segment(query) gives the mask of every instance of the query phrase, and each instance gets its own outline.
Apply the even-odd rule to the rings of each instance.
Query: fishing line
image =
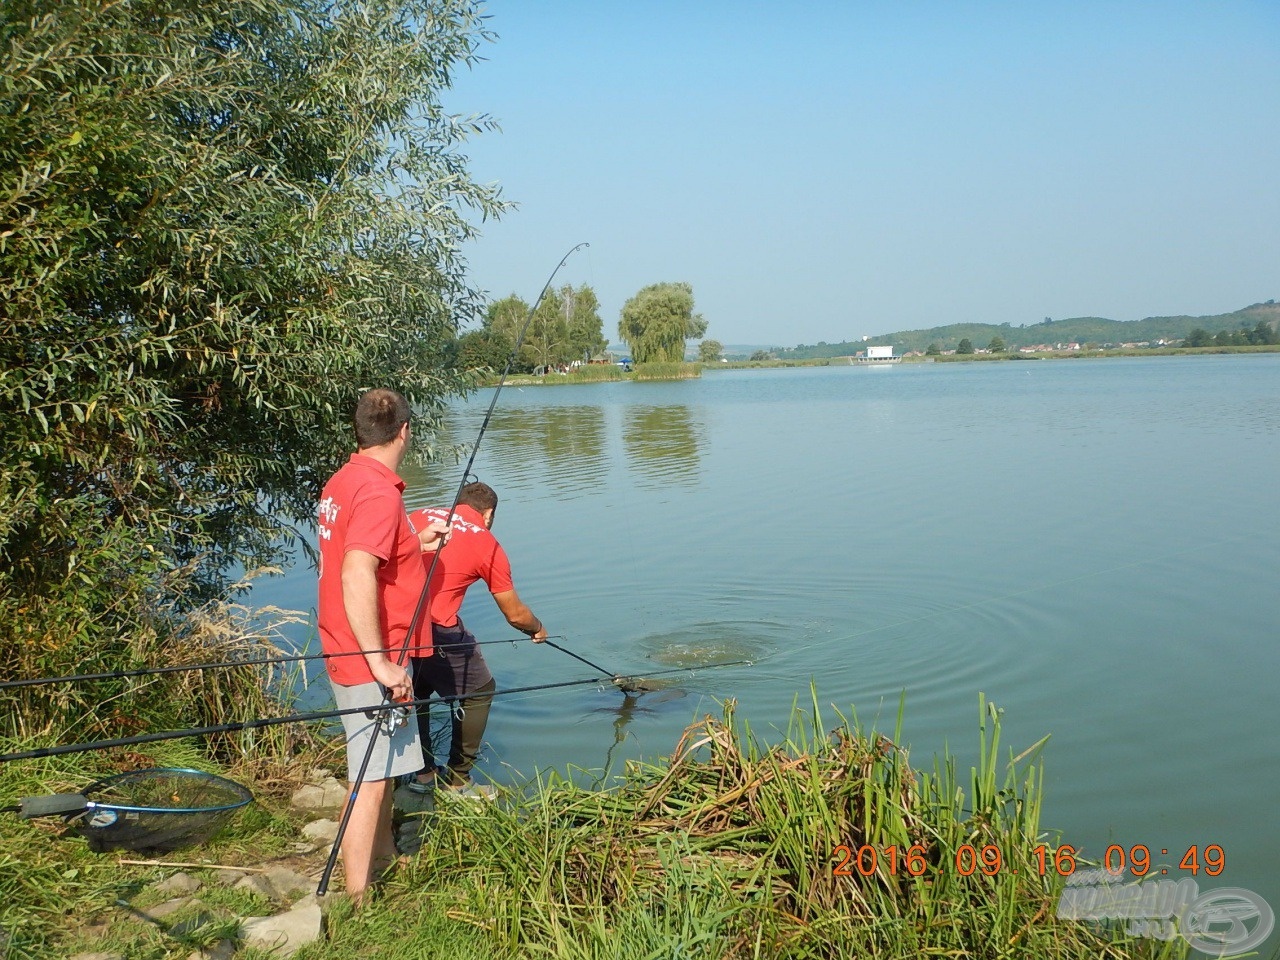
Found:
[[[446,516],[452,520],[466,485],[474,479],[472,471],[481,443],[490,423],[497,401],[509,373],[516,360],[525,336],[537,310],[547,293],[560,269],[575,252],[590,245],[584,242],[574,246],[565,254],[551,273],[525,319],[512,348],[473,445],[453,499]],[[317,896],[325,896],[356,801],[383,725],[374,724],[364,756],[352,786],[349,800],[344,809],[328,859],[317,888]],[[439,543],[428,568],[419,598],[402,644],[396,654],[395,663],[399,666],[404,666],[410,644],[427,605],[429,586],[441,554],[448,544],[446,540]],[[384,706],[390,706],[390,691],[385,691]]]
[[[558,650],[599,671],[611,679],[617,679],[620,675],[601,666],[555,643],[549,637],[544,641],[546,645]]]
[[[607,669],[554,642],[549,637],[542,642],[599,671],[611,680],[625,695],[629,696],[636,693],[649,692],[651,687],[642,679],[622,675]]]
[[[426,698],[401,702],[384,702],[380,705],[312,712],[170,731],[163,731],[107,740],[60,745],[17,752],[0,754],[0,762],[33,759],[207,735],[236,732],[298,722],[305,722],[373,712],[384,712],[396,708],[425,706],[435,703],[460,701],[475,698],[475,693]],[[496,690],[490,695],[495,697],[589,685],[601,685],[601,678],[591,677],[581,679]],[[693,667],[674,668],[649,674],[655,676],[686,673],[692,675],[700,671],[727,667],[753,665],[751,660],[733,660]]]

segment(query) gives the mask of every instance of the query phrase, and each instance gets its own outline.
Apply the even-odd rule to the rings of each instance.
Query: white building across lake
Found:
[[[902,358],[893,354],[893,346],[868,346],[865,354],[856,358],[858,363],[869,364],[883,364],[899,362]]]

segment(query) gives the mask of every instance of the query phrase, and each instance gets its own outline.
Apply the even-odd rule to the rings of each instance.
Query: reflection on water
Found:
[[[614,772],[615,754],[619,746],[628,739],[628,726],[640,716],[655,715],[660,704],[682,700],[686,695],[686,691],[673,687],[671,688],[642,693],[624,693],[622,702],[615,707],[601,707],[592,712],[596,714],[611,713],[615,715],[612,723],[613,741],[607,749],[599,781],[607,782]]]
[[[482,479],[501,475],[501,491],[544,489],[560,500],[608,489],[610,469],[614,467],[634,473],[639,486],[658,489],[674,484],[686,486],[698,483],[707,430],[691,409],[682,404],[620,406],[621,444],[617,444],[618,420],[608,423],[605,408],[598,404],[547,405],[512,408],[498,411],[489,425],[474,472]],[[408,484],[406,499],[410,507],[447,498],[452,492],[454,468],[465,461],[483,418],[478,410],[465,410],[439,424],[429,442],[437,460],[422,467],[410,461],[402,471]]]
[[[495,459],[501,462],[519,464],[523,470],[535,464],[549,488],[558,494],[581,493],[600,486],[607,472],[606,433],[602,410],[598,405],[586,406],[553,406],[512,409],[495,419],[490,428],[490,434],[495,446]]]
[[[499,409],[487,428],[472,478],[491,482],[502,493],[545,485],[562,500],[603,487],[608,470],[607,431],[602,409],[597,404]],[[402,473],[408,484],[405,496],[409,507],[451,500],[460,479],[461,466],[470,455],[484,415],[479,410],[462,411],[439,425],[430,443],[437,461],[424,466],[408,463]]]
[[[700,448],[704,440],[704,427],[685,405],[635,406],[624,411],[623,438],[629,461],[641,486],[691,485],[697,482],[700,468]]]

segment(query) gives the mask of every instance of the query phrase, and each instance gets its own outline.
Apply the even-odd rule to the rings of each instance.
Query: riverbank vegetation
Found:
[[[513,386],[550,386],[605,382],[656,380],[676,380],[699,378],[704,365],[692,362],[664,362],[637,363],[627,370],[615,363],[584,364],[569,369],[562,373],[554,371],[544,374],[525,374],[508,376],[506,383]],[[480,382],[486,386],[496,386],[499,380],[498,373],[491,370],[489,375]]]
[[[636,380],[673,380],[698,378],[703,368],[701,364],[690,362],[656,361],[636,364],[631,375]]]
[[[1246,345],[1242,346],[1214,346],[1191,348],[1186,347],[1089,349],[1035,352],[979,351],[968,353],[941,353],[901,357],[900,363],[1018,361],[1056,359],[1075,359],[1109,357],[1141,357],[1247,353],[1280,353],[1280,345]],[[849,357],[797,359],[737,360],[704,365],[705,370],[756,369],[768,369],[800,367],[858,365]]]
[[[1185,356],[1194,355],[1246,353],[1271,353],[1280,352],[1280,345],[1245,345],[1241,346],[1172,347],[1138,348],[1083,348],[1075,350],[1020,352],[975,352],[967,354],[941,354],[922,358],[912,357],[904,358],[904,362],[924,360],[940,362],[1005,361],[1115,357]]]
[[[473,383],[469,373],[445,362],[460,319],[479,313],[484,298],[465,283],[458,251],[480,221],[507,209],[495,189],[471,181],[460,149],[466,138],[493,127],[488,117],[451,117],[439,102],[454,70],[473,64],[487,35],[478,2],[443,0],[337,6],[312,0],[235,0],[211,5],[161,0],[153,3],[26,5],[0,19],[6,85],[0,96],[0,412],[6,427],[0,476],[0,679],[156,664],[209,639],[187,616],[233,594],[239,571],[273,563],[294,530],[310,528],[320,486],[353,448],[349,419],[359,393],[374,384],[397,388],[412,400],[423,425]],[[91,726],[189,723],[189,706],[159,681],[136,695],[119,691],[96,708],[76,689],[25,698],[0,720],[4,734],[60,733],[77,714]],[[247,679],[232,701],[252,703],[256,682]]]
[[[1185,948],[1057,918],[1055,906],[1068,874],[1085,866],[1041,824],[1043,741],[1009,750],[1001,741],[1000,710],[980,701],[977,761],[965,776],[954,757],[937,757],[927,769],[912,766],[901,742],[901,714],[893,732],[862,729],[853,719],[824,719],[815,699],[811,709],[797,710],[779,742],[764,742],[735,717],[733,705],[691,726],[667,760],[630,765],[622,782],[609,788],[583,787],[583,777],[544,777],[492,806],[450,805],[416,819],[427,838],[420,851],[388,879],[370,910],[331,906],[326,939],[298,952],[299,960],[430,955],[447,938],[452,956],[480,958],[698,956],[733,958],[933,957],[1183,957]],[[0,858],[0,883],[11,956],[46,956],[74,946],[113,947],[130,956],[184,957],[193,949],[116,909],[113,901],[164,875],[154,867],[121,866],[46,826],[0,822],[5,849],[36,848],[20,867],[12,856]],[[284,855],[299,826],[276,791],[264,790],[227,836],[182,860],[254,865]],[[65,786],[77,771],[65,759],[27,773],[21,787]],[[253,903],[221,904],[215,896],[205,907],[219,936],[222,911],[253,911]],[[7,793],[15,788],[15,773],[5,768],[0,779]]]

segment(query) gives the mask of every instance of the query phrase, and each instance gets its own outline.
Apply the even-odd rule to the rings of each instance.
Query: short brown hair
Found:
[[[362,449],[384,445],[394,439],[403,425],[410,421],[410,408],[406,399],[397,391],[384,388],[377,388],[367,391],[358,401],[354,417],[354,425],[358,449]]]
[[[458,498],[458,504],[469,506],[481,513],[487,510],[495,510],[498,503],[498,497],[495,491],[488,484],[477,481],[464,486]]]

